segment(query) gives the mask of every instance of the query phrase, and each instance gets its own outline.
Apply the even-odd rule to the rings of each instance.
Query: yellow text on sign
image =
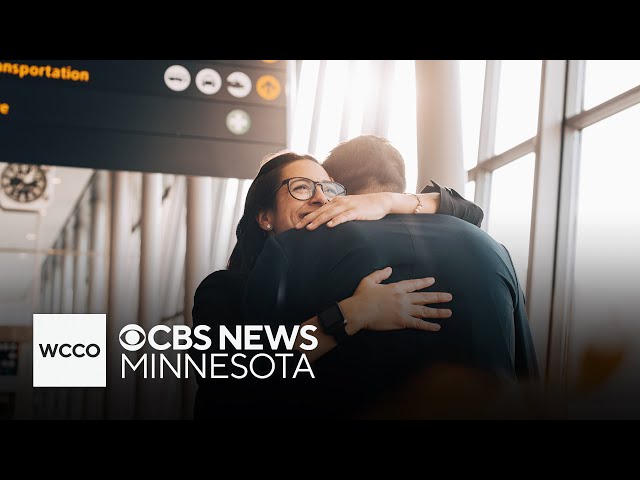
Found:
[[[8,115],[10,107],[8,103],[0,103],[0,114],[3,115]]]
[[[274,76],[270,75],[263,75],[257,80],[256,84],[256,88],[258,95],[262,98],[266,100],[275,100],[280,95],[281,89],[280,83]]]

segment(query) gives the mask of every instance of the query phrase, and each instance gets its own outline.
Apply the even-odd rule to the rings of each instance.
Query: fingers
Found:
[[[348,207],[344,206],[337,206],[334,208],[328,209],[323,213],[317,216],[312,222],[307,225],[307,229],[312,230],[326,223],[346,211]]]
[[[406,280],[400,281],[393,284],[399,292],[406,293],[412,292],[426,288],[434,284],[436,280],[432,277],[426,277],[426,278]]]
[[[438,303],[443,303],[448,302],[452,300],[452,296],[450,293],[442,292],[419,292],[417,293],[409,293],[410,299],[412,304],[416,305],[420,305]]]
[[[440,330],[441,326],[435,323],[425,321],[421,319],[413,317],[405,317],[404,321],[405,325],[405,328],[409,328],[414,329],[425,331],[436,332]]]
[[[433,319],[447,318],[451,317],[452,313],[451,309],[437,308],[432,308],[424,306],[413,305],[409,311],[412,317],[419,319],[426,318],[435,318]]]
[[[329,212],[335,212],[334,214],[329,216],[329,220],[348,208],[344,203],[347,197],[334,197],[331,201],[313,212],[308,214],[296,225],[296,229],[301,229],[313,222],[314,226],[309,229],[313,230],[317,225],[321,225],[327,221],[325,220],[319,223],[314,221],[320,216]]]
[[[317,210],[306,215],[301,221],[296,224],[296,229],[300,229],[303,228],[310,223],[321,214],[321,210],[325,208],[330,208],[330,204],[324,205],[326,206],[321,207]]]
[[[337,216],[328,222],[327,225],[329,227],[334,227],[343,223],[355,220],[355,214],[353,210],[349,210]]]
[[[387,279],[391,275],[392,271],[392,267],[387,267],[384,269],[375,271],[365,277],[364,277],[362,281],[370,281],[378,284]]]
[[[296,226],[297,230],[306,227],[311,230],[325,223],[344,211],[346,207],[340,205],[326,204],[317,210],[306,215]]]

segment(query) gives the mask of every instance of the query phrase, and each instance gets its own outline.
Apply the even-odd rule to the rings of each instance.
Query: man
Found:
[[[245,297],[245,308],[249,315],[266,323],[295,323],[319,314],[320,324],[338,340],[338,346],[314,363],[315,378],[286,395],[297,396],[310,415],[330,417],[359,415],[383,401],[390,392],[399,391],[427,369],[440,364],[466,367],[507,381],[536,378],[538,371],[521,288],[507,250],[478,228],[460,219],[442,215],[389,215],[382,220],[344,223],[333,229],[322,227],[316,231],[290,230],[268,240],[248,280]],[[443,307],[452,309],[454,316],[441,322],[442,328],[438,333],[409,330],[382,332],[362,331],[352,336],[345,335],[336,302],[352,295],[362,277],[389,266],[394,270],[387,282],[431,276],[437,280],[432,290],[451,292],[454,299]],[[386,140],[372,136],[362,136],[336,147],[324,163],[327,173],[343,182],[349,193],[369,193],[381,191],[405,192],[404,164],[400,155]],[[469,207],[469,215],[474,215],[474,209]]]

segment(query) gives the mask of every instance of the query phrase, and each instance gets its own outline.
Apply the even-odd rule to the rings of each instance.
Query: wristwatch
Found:
[[[317,315],[319,319],[320,326],[325,333],[334,337],[338,344],[344,342],[349,336],[345,330],[346,320],[343,313],[339,307],[338,303],[334,303],[332,306]]]

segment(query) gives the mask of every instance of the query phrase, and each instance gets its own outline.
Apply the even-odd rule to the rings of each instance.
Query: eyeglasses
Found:
[[[282,187],[287,184],[288,190],[292,197],[298,200],[303,201],[309,200],[315,196],[317,185],[320,185],[325,196],[330,199],[339,196],[345,196],[347,192],[345,187],[339,183],[331,181],[326,181],[316,182],[310,179],[303,177],[293,177],[283,180],[280,186],[273,194],[274,196]]]

